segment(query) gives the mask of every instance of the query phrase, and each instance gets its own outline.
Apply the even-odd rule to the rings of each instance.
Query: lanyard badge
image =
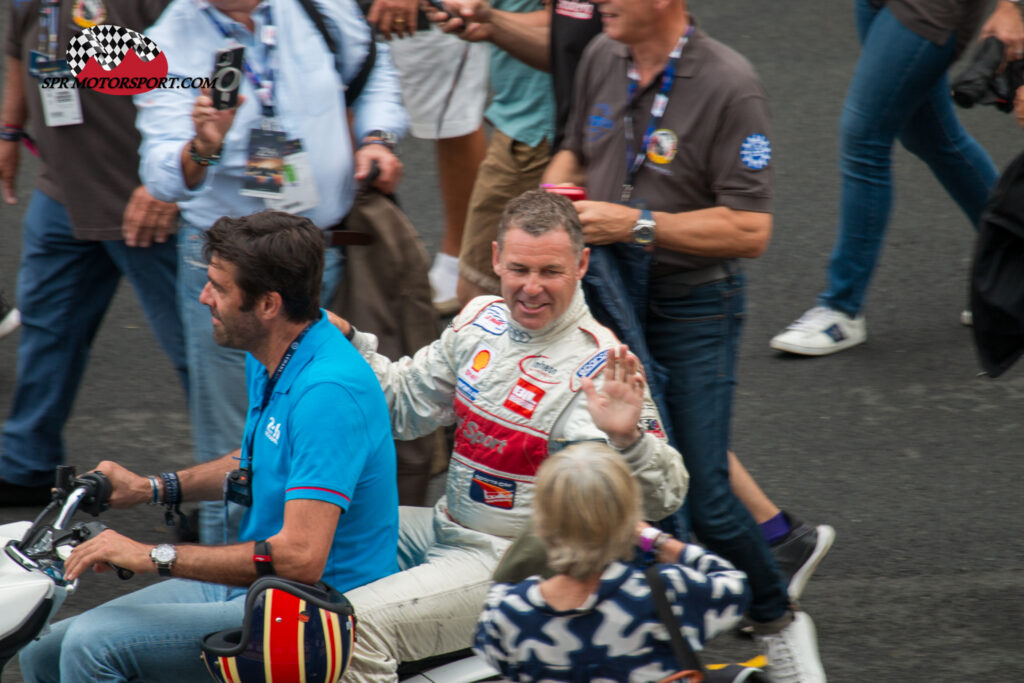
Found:
[[[638,149],[634,149],[635,145],[632,109],[640,81],[639,74],[631,58],[628,65],[627,74],[629,82],[627,88],[627,104],[624,119],[624,131],[626,139],[626,174],[620,199],[623,204],[633,204],[634,178],[644,162],[651,139],[666,111],[678,61],[685,46],[693,32],[692,23],[684,35],[680,37],[670,55],[663,72],[659,89],[654,98],[647,128]]]

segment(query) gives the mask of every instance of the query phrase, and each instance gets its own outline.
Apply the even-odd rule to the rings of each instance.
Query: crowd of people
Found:
[[[177,472],[143,475],[106,460],[97,466],[114,483],[112,506],[199,504],[199,544],[148,544],[108,531],[74,549],[65,567],[68,580],[112,565],[171,578],[59,623],[20,655],[26,681],[199,680],[208,674],[198,654],[203,636],[237,626],[246,617],[246,587],[267,573],[344,592],[358,619],[347,680],[396,681],[399,664],[471,647],[512,680],[661,680],[678,668],[641,563],[653,561],[672,594],[679,629],[697,651],[714,634],[743,624],[763,649],[772,681],[825,682],[813,620],[799,604],[803,589],[836,538],[830,525],[803,522],[767,496],[730,448],[731,414],[747,281],[742,262],[762,255],[773,234],[773,146],[768,95],[748,60],[704,31],[685,0],[449,0],[437,5],[408,0],[342,1],[256,0],[31,0],[10,4],[0,138],[0,175],[5,201],[12,204],[22,142],[33,141],[42,169],[25,216],[16,308],[0,295],[0,337],[20,325],[17,383],[0,445],[0,506],[46,503],[55,467],[65,460],[62,434],[99,326],[122,275],[130,280],[187,396],[197,464]],[[862,308],[891,206],[890,156],[896,139],[926,162],[974,224],[997,177],[995,165],[955,118],[945,71],[977,35],[1001,40],[1007,62],[1024,58],[1024,22],[1018,0],[999,0],[991,17],[967,0],[856,0],[861,53],[840,122],[842,193],[837,243],[819,304],[770,342],[780,352],[823,356],[865,341]],[[327,308],[343,276],[346,254],[323,236],[343,226],[362,183],[390,196],[401,188],[400,140],[406,133],[435,141],[445,229],[429,278],[438,315],[456,315],[436,341],[397,361],[377,353],[377,338]],[[166,58],[169,77],[205,76],[220,48],[245,48],[238,103],[222,109],[209,91],[163,87],[123,98],[76,87],[56,97],[35,81],[69,72],[60,45],[101,23],[146,33]],[[419,437],[450,428],[445,493],[433,508],[398,506],[394,441]],[[494,584],[495,573],[533,539],[541,552],[527,564],[548,577]],[[289,163],[286,183],[260,171],[267,157]],[[1016,97],[1016,118],[1024,127],[1024,87]]]

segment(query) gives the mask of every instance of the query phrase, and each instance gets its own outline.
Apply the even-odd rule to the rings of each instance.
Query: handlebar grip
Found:
[[[116,570],[119,579],[124,580],[128,580],[132,578],[135,574],[133,571],[108,562],[111,567]]]
[[[94,471],[85,474],[75,480],[75,485],[88,487],[89,491],[78,508],[95,516],[109,508],[108,502],[112,492],[112,483],[102,472]]]

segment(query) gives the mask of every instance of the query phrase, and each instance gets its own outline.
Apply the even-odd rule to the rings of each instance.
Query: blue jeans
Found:
[[[891,159],[894,142],[897,136],[906,149],[923,160],[974,226],[999,172],[983,148],[964,130],[953,110],[946,72],[953,60],[956,34],[940,47],[904,27],[887,9],[875,10],[868,0],[857,0],[857,23],[862,49],[840,118],[840,139],[841,201],[837,240],[828,267],[828,285],[818,302],[853,316],[860,312],[869,282],[880,253],[892,203]]]
[[[18,349],[17,383],[3,431],[0,478],[19,485],[53,483],[54,469],[65,461],[62,431],[75,399],[94,338],[123,274],[130,280],[159,344],[169,357],[183,384],[187,384],[182,328],[175,303],[176,238],[145,248],[127,247],[123,241],[89,241],[74,238],[65,206],[37,190],[32,196],[24,217],[22,255],[18,279],[18,305],[23,320]]]
[[[183,223],[178,239],[179,303],[185,334],[187,359],[189,364],[190,414],[197,463],[208,462],[240,447],[243,434],[248,404],[245,376],[245,351],[221,347],[214,340],[209,308],[198,301],[207,280],[207,266],[202,254],[203,230]],[[234,542],[244,508],[231,503],[226,512],[224,503],[208,501],[200,505],[200,538],[203,543],[212,544]],[[335,248],[328,248],[325,257],[322,303],[329,304],[341,278],[343,263],[341,252]]]
[[[647,340],[650,353],[669,373],[666,396],[677,449],[681,452],[690,476],[688,503],[693,531],[701,543],[747,573],[752,591],[752,604],[748,614],[754,621],[767,622],[782,616],[788,608],[786,589],[762,532],[747,510],[733,494],[729,479],[728,452],[733,393],[736,382],[736,360],[745,312],[743,273],[738,273],[727,279],[695,287],[687,295],[670,299],[651,299],[648,305]]]
[[[242,626],[246,589],[180,579],[170,579],[121,597],[69,619],[56,623],[50,632],[25,648],[20,655],[19,664],[26,683],[83,683],[137,681],[178,683],[182,681],[202,681],[211,678],[201,658],[201,639],[210,633]]]

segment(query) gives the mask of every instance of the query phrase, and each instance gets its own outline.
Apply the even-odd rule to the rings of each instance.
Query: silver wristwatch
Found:
[[[390,131],[380,130],[372,130],[363,136],[362,144],[380,144],[386,147],[392,152],[397,154],[397,149],[399,138],[396,134]]]
[[[651,210],[643,209],[638,219],[632,228],[633,242],[638,245],[643,246],[649,246],[654,242],[656,225]]]
[[[177,558],[177,552],[175,546],[170,544],[159,544],[152,549],[150,553],[150,558],[156,566],[159,574],[162,576],[170,576],[170,572],[173,565]]]

